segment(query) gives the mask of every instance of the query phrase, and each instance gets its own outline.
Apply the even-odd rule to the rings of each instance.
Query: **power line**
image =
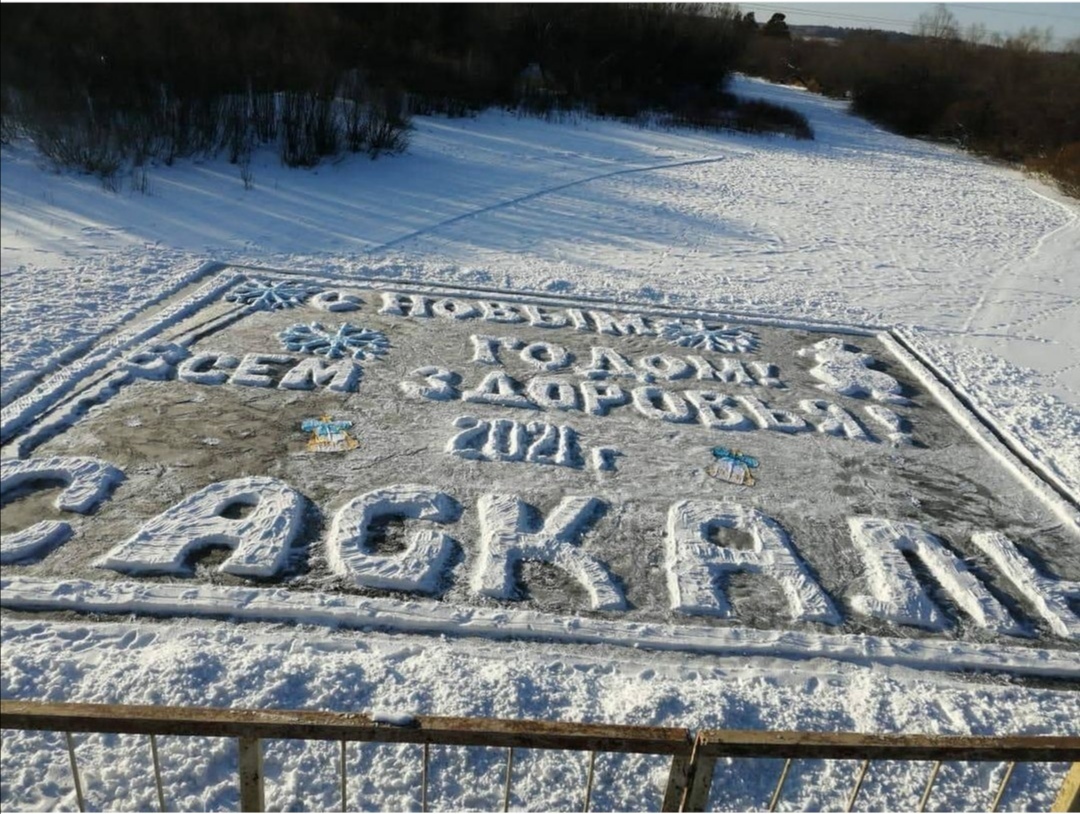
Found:
[[[771,4],[739,3],[740,7],[765,11],[778,12],[788,15],[801,14],[854,23],[866,23],[878,25],[887,25],[895,27],[899,30],[912,33],[918,25],[918,21],[906,21],[882,17],[862,15],[833,11],[820,11],[802,6]],[[961,9],[968,8],[977,8],[969,4],[953,4]],[[1066,38],[1060,35],[1056,35],[1051,39],[1063,42]],[[991,7],[984,7],[978,9],[995,10]],[[1063,19],[1080,19],[1068,17]],[[1015,13],[1023,13],[1011,9]]]
[[[752,9],[784,13],[788,15],[795,14],[809,14],[822,17],[844,20],[901,26],[908,28],[913,27],[914,22],[886,18],[835,12],[828,12],[789,6],[743,3],[739,3],[740,6]]]
[[[964,2],[951,4],[959,10],[969,9],[1015,14],[1029,17],[1034,16],[1048,18],[1058,20],[1080,21],[1080,16],[1073,16],[1055,13],[1037,12],[1023,10],[1010,8],[1005,8],[1001,6],[989,6],[979,5]]]

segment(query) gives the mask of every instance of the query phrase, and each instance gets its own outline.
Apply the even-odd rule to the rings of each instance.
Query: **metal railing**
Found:
[[[244,710],[208,708],[43,703],[0,700],[0,729],[64,732],[78,807],[86,810],[72,733],[111,733],[149,736],[158,805],[166,811],[157,739],[161,735],[236,738],[239,749],[238,778],[241,811],[264,811],[263,739],[323,740],[340,742],[340,795],[342,811],[346,809],[346,744],[350,742],[413,744],[422,746],[421,809],[427,812],[430,745],[506,748],[502,809],[509,810],[515,749],[567,750],[590,753],[582,809],[588,812],[594,790],[596,753],[633,753],[671,757],[661,803],[661,811],[703,811],[708,803],[716,761],[721,758],[780,758],[786,760],[769,801],[769,812],[777,808],[794,759],[852,759],[861,760],[845,810],[853,809],[872,760],[933,761],[917,810],[924,810],[943,761],[987,761],[1008,763],[991,805],[973,800],[974,809],[997,810],[1018,762],[1072,762],[1053,807],[1053,811],[1080,811],[1080,738],[1041,736],[999,737],[951,737],[838,733],[705,730],[694,736],[688,729],[539,721],[423,716],[389,720],[373,719],[370,715],[311,711]]]

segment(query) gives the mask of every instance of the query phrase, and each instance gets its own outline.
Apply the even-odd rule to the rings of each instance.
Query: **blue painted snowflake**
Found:
[[[338,359],[348,355],[357,360],[373,359],[383,355],[389,350],[390,344],[388,339],[382,331],[353,326],[347,323],[340,325],[334,333],[319,323],[304,324],[299,323],[291,326],[279,334],[281,341],[288,350],[321,355],[331,359]]]
[[[724,324],[718,325],[707,325],[702,319],[692,320],[667,321],[662,327],[661,335],[674,345],[690,348],[731,353],[750,352],[757,346],[758,340],[752,332]]]
[[[264,309],[269,310],[289,308],[302,304],[307,297],[316,292],[317,288],[303,282],[287,281],[272,282],[265,280],[248,280],[226,296],[226,300],[241,303],[253,309]]]

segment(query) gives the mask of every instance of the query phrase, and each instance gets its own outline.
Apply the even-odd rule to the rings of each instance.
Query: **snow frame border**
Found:
[[[1068,679],[1080,679],[1080,665],[1072,651],[848,634],[830,634],[614,621],[521,611],[459,607],[424,599],[376,599],[255,587],[227,588],[186,583],[95,582],[84,580],[49,580],[18,576],[0,578],[0,607],[14,610],[146,615],[310,624],[354,629],[619,646],[709,654],[791,658],[825,658],[858,663],[876,663],[942,671],[979,670]],[[877,338],[958,424],[1063,521],[1071,533],[1080,539],[1080,498],[1050,472],[1013,435],[996,424],[974,401],[921,353],[901,329],[877,325],[853,325],[742,312],[694,310],[655,303],[533,292],[512,292],[489,287],[358,276],[343,281],[320,273],[210,262],[197,269],[187,281],[151,301],[128,320],[129,325],[85,343],[85,353],[0,410],[0,442],[14,444],[20,458],[77,421],[88,410],[132,380],[123,357],[221,298],[237,285],[267,277],[317,282],[332,287],[481,299],[496,296],[522,304],[617,308],[681,319],[724,320],[748,325]],[[255,310],[242,302],[224,314],[193,326],[186,335],[195,338],[230,324]],[[152,309],[210,276],[193,292],[156,313]]]

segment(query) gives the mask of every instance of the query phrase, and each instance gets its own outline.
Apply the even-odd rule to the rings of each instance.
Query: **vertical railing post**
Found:
[[[239,768],[240,802],[242,812],[261,812],[265,810],[264,799],[262,742],[257,738],[241,737],[238,739],[239,749]]]
[[[855,783],[846,805],[845,812],[851,812],[862,787],[870,762],[868,759],[862,762],[858,771]]]
[[[1070,771],[1068,772],[1051,810],[1055,812],[1080,812],[1080,761],[1072,764]]]
[[[686,755],[675,755],[672,759],[661,808],[661,812],[678,812],[683,801],[690,771],[690,757]]]
[[[1012,776],[1016,765],[1015,760],[1008,763],[1004,777],[1000,784],[990,809],[991,812],[997,812],[1004,797],[1005,791]]]
[[[430,744],[424,743],[422,747],[422,767],[421,790],[421,812],[428,812],[428,797],[429,775],[430,753]]]
[[[78,808],[80,812],[86,812],[86,807],[77,766],[74,749],[74,743],[71,731],[66,731],[65,736],[66,742],[75,789]]]
[[[507,758],[505,772],[505,783],[502,812],[509,812],[509,807],[511,791],[511,781],[513,765],[514,751],[514,747],[507,748]]]
[[[341,812],[347,811],[347,764],[346,759],[347,743],[344,739],[340,741],[339,764]]]
[[[155,784],[159,807],[160,812],[165,812],[166,808],[164,798],[159,756],[157,746],[156,737],[152,732],[149,736],[155,779]]]
[[[769,802],[768,811],[774,813],[781,797],[784,786],[791,767],[792,759],[788,757],[783,765],[782,770]]]
[[[582,811],[586,813],[590,811],[594,777],[596,754],[596,750],[590,750],[587,770],[586,787]]]
[[[703,812],[708,803],[717,756],[703,752],[700,733],[695,742],[690,761],[688,784],[680,811],[693,812]]]

